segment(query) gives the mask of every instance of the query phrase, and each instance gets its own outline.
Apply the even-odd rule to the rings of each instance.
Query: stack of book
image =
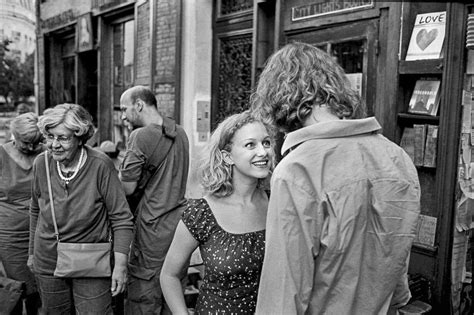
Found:
[[[421,275],[419,274],[409,274],[408,281],[409,288],[412,296],[412,300],[418,300],[423,301],[429,303],[431,300],[431,290],[430,285],[431,287],[430,281]]]
[[[414,124],[413,127],[406,127],[403,132],[400,145],[407,153],[413,161],[416,166],[420,166],[433,168],[436,167],[437,148],[438,126],[427,124]]]

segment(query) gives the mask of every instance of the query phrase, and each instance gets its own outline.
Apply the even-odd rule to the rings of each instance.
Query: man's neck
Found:
[[[303,123],[303,126],[307,126],[319,123],[324,122],[339,120],[341,119],[336,115],[332,114],[326,105],[321,105],[323,106],[314,105],[316,106],[313,106],[312,112]]]
[[[143,126],[147,126],[153,124],[162,125],[163,123],[163,119],[161,115],[157,112],[153,110],[149,110],[151,111],[145,111],[142,116]]]

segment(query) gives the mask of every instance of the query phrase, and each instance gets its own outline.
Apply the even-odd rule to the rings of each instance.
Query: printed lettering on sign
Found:
[[[305,5],[297,6],[292,8],[292,21],[296,21],[315,17],[330,14],[343,13],[349,11],[360,9],[364,9],[373,7],[373,0],[354,0],[350,1],[336,0],[329,0],[325,1],[322,1]]]

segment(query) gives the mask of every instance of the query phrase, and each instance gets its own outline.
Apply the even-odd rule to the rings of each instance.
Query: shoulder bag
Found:
[[[51,179],[48,160],[47,151],[45,151],[45,162],[50,203],[52,218],[55,232],[55,236],[57,240],[57,264],[54,272],[54,276],[59,277],[71,278],[88,277],[111,277],[111,242],[101,243],[65,243],[60,240],[55,214],[53,197],[51,185]]]

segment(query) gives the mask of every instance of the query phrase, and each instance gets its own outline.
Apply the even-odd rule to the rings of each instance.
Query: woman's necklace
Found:
[[[73,173],[70,177],[67,177],[63,175],[60,167],[60,163],[58,161],[56,162],[57,166],[58,173],[60,177],[65,183],[66,185],[70,184],[68,183],[75,178],[79,170],[82,163],[83,158],[84,154],[84,150],[85,149],[81,148],[81,152],[78,164],[76,166]]]

